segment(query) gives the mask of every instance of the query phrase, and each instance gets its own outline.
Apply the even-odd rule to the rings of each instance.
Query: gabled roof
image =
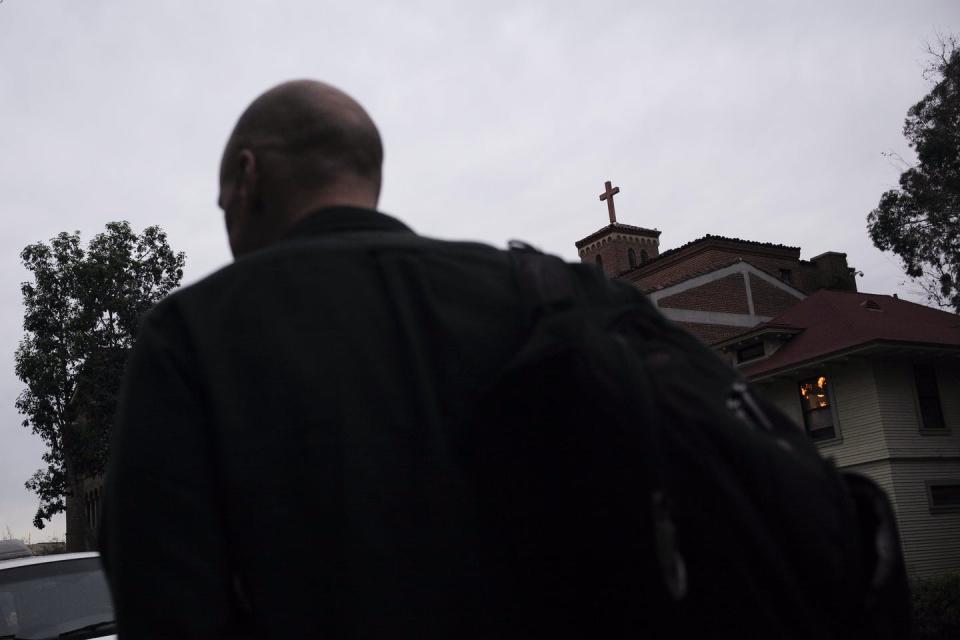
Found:
[[[769,357],[743,368],[741,372],[750,377],[786,369],[860,346],[876,343],[907,343],[919,346],[938,346],[951,349],[960,349],[960,316],[889,296],[873,294],[826,290],[819,290],[768,322],[760,325],[724,342],[730,344],[744,340],[759,332],[773,328],[800,332]]]

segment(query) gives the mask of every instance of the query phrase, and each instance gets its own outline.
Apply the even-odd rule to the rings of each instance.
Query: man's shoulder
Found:
[[[311,269],[310,280],[316,283],[316,278],[340,279],[344,274],[342,269],[357,265],[372,265],[387,256],[402,255],[429,262],[435,259],[447,259],[477,266],[508,263],[507,251],[480,242],[438,239],[412,233],[349,232],[325,236],[306,236],[285,241],[243,257],[221,268],[188,287],[177,292],[187,298],[202,297],[217,290],[228,288],[238,281],[248,282],[252,279],[282,270]]]
[[[370,268],[399,256],[406,265],[416,264],[418,268],[441,270],[455,264],[482,277],[496,271],[506,272],[509,264],[508,251],[480,242],[437,239],[412,233],[345,233],[336,235],[298,238],[275,245],[241,258],[172,293],[155,307],[150,315],[159,316],[185,310],[215,306],[226,297],[255,294],[258,289],[278,284],[276,278],[292,273],[309,274],[305,277],[317,288],[327,284],[340,288],[359,269]],[[396,259],[390,266],[396,268]]]

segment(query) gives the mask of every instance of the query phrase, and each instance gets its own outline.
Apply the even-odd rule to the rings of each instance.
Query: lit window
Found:
[[[815,441],[827,440],[836,437],[836,432],[830,402],[827,378],[823,375],[800,382],[799,388],[805,427],[811,438]]]
[[[629,267],[632,269],[636,268],[637,264],[636,259],[636,251],[632,248],[628,248],[628,255]]]
[[[931,364],[916,364],[914,368],[916,391],[921,423],[921,427],[925,429],[945,429],[945,423],[941,405],[935,369]]]

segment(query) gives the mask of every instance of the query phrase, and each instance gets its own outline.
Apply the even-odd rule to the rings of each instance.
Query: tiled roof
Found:
[[[645,268],[669,256],[674,255],[692,246],[710,241],[726,241],[750,246],[793,251],[799,251],[800,247],[795,247],[774,243],[762,242],[709,234],[688,242],[678,247],[663,252],[649,260],[637,269]]]
[[[614,223],[604,227],[582,239],[575,242],[575,246],[579,249],[600,237],[611,232],[620,232],[632,235],[642,235],[652,237],[659,237],[662,231],[618,223]]]
[[[792,329],[801,331],[768,358],[742,369],[744,374],[751,377],[783,369],[859,346],[879,342],[906,343],[960,349],[960,316],[889,296],[883,295],[827,290],[819,290],[778,316],[741,334],[744,338],[766,328]]]

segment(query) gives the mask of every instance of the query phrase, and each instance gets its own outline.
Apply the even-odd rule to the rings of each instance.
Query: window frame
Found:
[[[945,435],[950,434],[951,430],[947,422],[943,404],[943,395],[940,383],[940,377],[935,364],[931,364],[912,362],[908,369],[910,376],[910,383],[919,433],[925,435]],[[930,427],[925,425],[921,406],[920,395],[917,380],[917,366],[928,366],[933,370],[934,384],[937,394],[937,401],[941,419],[943,423],[943,427]]]
[[[929,510],[930,514],[960,513],[960,504],[952,505],[935,505],[934,502],[932,489],[936,486],[960,486],[960,479],[947,479],[929,480],[924,480],[925,492],[927,496]]]

